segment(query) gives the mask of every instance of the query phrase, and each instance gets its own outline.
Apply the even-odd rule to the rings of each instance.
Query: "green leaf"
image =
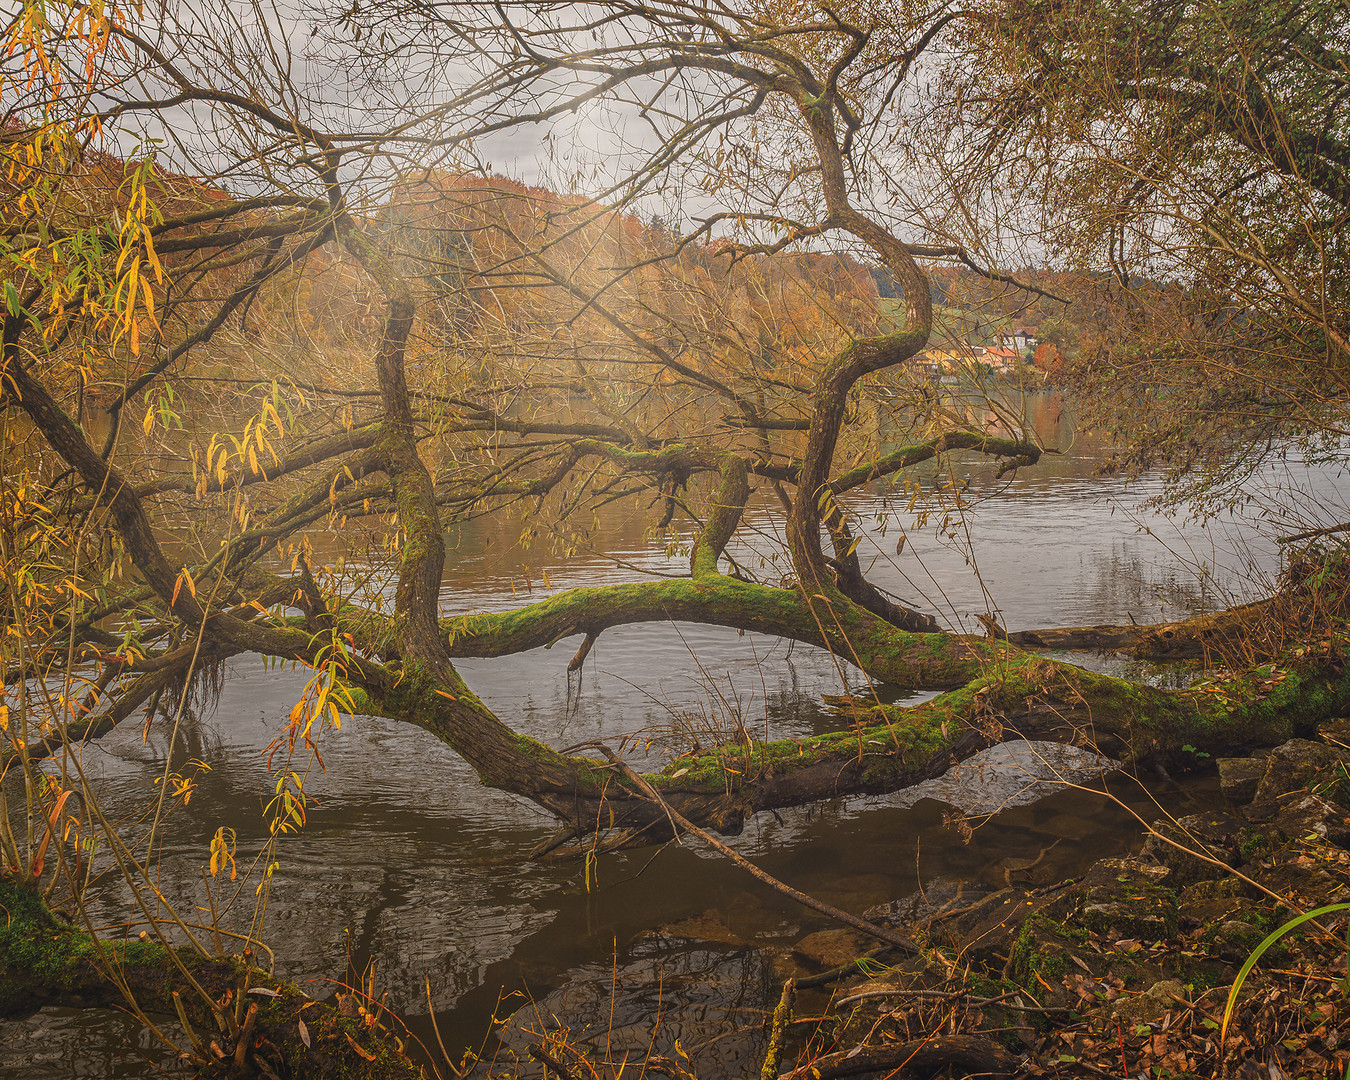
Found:
[[[1350,904],[1339,903],[1318,908],[1291,919],[1271,933],[1254,949],[1241,968],[1228,996],[1224,1011],[1220,1036],[1221,1045],[1226,1035],[1226,1030],[1236,1006],[1238,994],[1246,978],[1260,958],[1265,952],[1286,934],[1301,925],[1323,915],[1350,910]]]

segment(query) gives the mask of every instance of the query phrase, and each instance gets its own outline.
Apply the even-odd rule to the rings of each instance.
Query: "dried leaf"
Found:
[[[365,1060],[372,1062],[376,1060],[376,1055],[370,1053],[363,1049],[348,1033],[345,1037],[350,1046]]]

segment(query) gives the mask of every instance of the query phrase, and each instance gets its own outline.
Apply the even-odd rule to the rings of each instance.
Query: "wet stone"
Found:
[[[870,950],[877,943],[853,930],[843,929],[824,930],[808,935],[794,945],[793,953],[824,970],[836,968],[856,959]]]
[[[1099,835],[1102,826],[1100,822],[1089,816],[1076,814],[1060,814],[1038,825],[1037,831],[1053,837],[1076,842],[1091,840],[1095,835]]]
[[[1171,875],[1169,868],[1135,859],[1106,859],[1096,863],[1082,882],[1083,898],[1077,919],[1084,927],[1110,936],[1155,941],[1172,937],[1177,931],[1177,900],[1174,890],[1160,883]]]
[[[954,911],[976,903],[988,894],[986,890],[955,878],[938,878],[926,884],[922,890],[909,896],[867,909],[863,917],[870,921],[910,926],[922,923],[941,913]]]
[[[941,924],[942,933],[938,935],[939,941],[949,935],[958,952],[979,961],[987,962],[998,957],[1006,957],[1013,942],[1030,916],[1048,905],[1050,901],[1029,899],[1020,890],[1004,889],[981,900],[975,908],[950,924]]]
[[[1158,885],[1170,877],[1171,872],[1168,868],[1141,857],[1102,859],[1092,865],[1077,887],[1081,890],[1090,890],[1103,887],[1128,887],[1132,885]]]
[[[529,1047],[558,1032],[569,1050],[554,1044],[558,1057],[572,1065],[577,1050],[593,1061],[628,1061],[636,1074],[650,1055],[678,1058],[679,1049],[690,1054],[690,1070],[702,1080],[722,1080],[756,1074],[763,1059],[765,1039],[763,1017],[776,1000],[781,987],[761,950],[668,949],[652,937],[627,961],[616,966],[590,965],[576,970],[567,984],[514,1013],[497,1033],[502,1046],[491,1076],[538,1075],[539,1066],[530,1060]]]
[[[1157,832],[1191,849],[1210,856],[1225,865],[1236,866],[1239,860],[1239,837],[1246,823],[1219,810],[1179,818],[1175,825],[1161,821],[1155,827]],[[1190,855],[1156,836],[1149,836],[1142,853],[1171,871],[1170,885],[1177,888],[1214,877],[1217,868],[1213,864]]]
[[[706,942],[737,947],[750,947],[751,943],[731,929],[724,913],[716,909],[710,909],[697,915],[663,926],[653,933],[663,937]]]
[[[1220,776],[1220,787],[1224,796],[1234,803],[1243,804],[1249,803],[1255,798],[1258,787],[1266,769],[1266,760],[1244,756],[1243,758],[1220,758],[1216,762]]]
[[[1050,848],[1046,848],[1039,855],[1032,857],[1009,856],[986,868],[981,874],[981,881],[991,888],[1046,885],[1062,877],[1057,864],[1045,858]]]

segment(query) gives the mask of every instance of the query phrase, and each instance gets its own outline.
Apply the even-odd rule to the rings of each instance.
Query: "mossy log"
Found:
[[[984,638],[906,631],[885,622],[854,603],[808,604],[799,589],[770,587],[719,573],[704,573],[696,577],[572,589],[513,611],[461,616],[440,621],[451,658],[501,656],[547,646],[580,634],[593,636],[615,626],[658,621],[719,625],[784,637],[830,650],[882,682],[913,688],[955,688],[972,680],[998,655]]]
[[[734,832],[751,813],[845,795],[891,792],[940,775],[955,763],[997,742],[1015,738],[1048,739],[1092,748],[1122,760],[1129,767],[1185,771],[1235,746],[1276,743],[1311,729],[1350,705],[1350,680],[1334,664],[1265,664],[1202,687],[1177,691],[1143,686],[1026,652],[1009,643],[939,634],[911,634],[873,619],[854,605],[830,607],[825,619],[794,590],[772,589],[717,574],[696,579],[572,590],[511,613],[464,617],[446,622],[452,655],[499,655],[624,623],[670,618],[753,628],[835,649],[875,678],[914,687],[948,688],[945,694],[911,709],[858,701],[846,707],[847,728],[807,738],[729,744],[678,759],[647,778],[681,814],[709,827]],[[480,733],[488,711],[461,685],[452,695],[433,685],[404,681],[393,698],[367,701],[372,711],[422,724],[471,760],[487,782],[531,798],[572,822],[626,829],[661,828],[662,813],[616,779],[606,763],[587,757],[567,757],[512,732],[489,753],[464,737],[466,711],[476,713]]]
[[[1246,639],[1253,628],[1269,618],[1282,601],[1278,596],[1220,611],[1162,624],[1136,625],[1102,625],[1026,630],[1008,633],[1007,640],[1024,648],[1041,649],[1123,651],[1138,659],[1153,660],[1203,659],[1229,652]]]
[[[367,1023],[354,997],[340,995],[331,1002],[320,1002],[236,958],[206,958],[185,948],[172,952],[159,942],[101,940],[59,918],[45,905],[37,890],[18,883],[11,875],[0,873],[0,1017],[26,1014],[48,1005],[75,1007],[126,1007],[179,1020],[189,1043],[179,1049],[195,1056],[204,1075],[239,1067],[240,1075],[251,1075],[259,1061],[275,1075],[311,1080],[359,1076],[371,1080],[412,1080],[423,1075],[385,1022]]]

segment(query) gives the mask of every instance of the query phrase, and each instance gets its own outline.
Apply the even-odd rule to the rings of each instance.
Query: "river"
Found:
[[[642,1051],[660,1014],[659,1050],[669,1053],[677,1036],[706,1079],[757,1072],[762,1012],[775,996],[795,940],[827,925],[690,844],[603,857],[589,876],[581,863],[527,864],[521,859],[550,829],[534,806],[483,786],[453,753],[417,728],[355,717],[323,739],[325,771],[309,782],[317,802],[303,830],[283,842],[263,937],[276,951],[279,975],[305,981],[317,997],[345,972],[349,953],[359,970],[373,957],[391,1006],[429,1043],[428,996],[450,1051],[482,1046],[492,1022],[529,1002],[598,1038]],[[973,614],[993,609],[1008,629],[1176,617],[1260,594],[1279,561],[1258,501],[1246,515],[1201,526],[1138,508],[1162,483],[1096,476],[1106,454],[1091,438],[1074,441],[1056,398],[1033,401],[1034,419],[1046,444],[1071,448],[1001,481],[985,463],[965,469],[970,509],[947,534],[892,515],[883,536],[877,522],[909,501],[888,482],[868,489],[851,504],[869,530],[862,557],[876,582],[956,627],[974,631]],[[947,879],[1000,887],[1013,860],[1035,860],[1048,881],[1131,844],[1138,832],[1124,811],[1101,796],[1055,785],[1054,768],[1084,779],[1098,772],[1086,754],[1000,750],[922,789],[754,819],[734,844],[773,875],[859,914]],[[815,650],[733,630],[654,624],[605,632],[577,678],[564,671],[577,641],[507,659],[460,663],[465,680],[507,722],[556,746],[647,731],[678,743],[741,724],[774,737],[812,733],[830,724],[819,697],[866,686],[860,673]],[[303,685],[304,674],[243,659],[231,663],[218,701],[184,720],[173,753],[205,763],[190,803],[174,812],[157,869],[162,891],[190,906],[201,901],[200,869],[217,826],[236,829],[241,862],[267,835],[260,809],[271,789],[264,754]],[[679,573],[683,562],[644,538],[642,508],[612,505],[601,519],[602,551],[562,558],[541,542],[522,551],[512,528],[481,520],[454,530],[442,594],[445,613],[501,609],[571,586],[635,580],[642,570]],[[0,1026],[0,1076],[41,1079],[144,1076],[166,1058],[131,1021],[114,1013],[53,1009]],[[166,735],[131,723],[85,751],[110,819],[134,813],[162,767]],[[1152,814],[1152,796],[1174,810],[1217,798],[1211,779],[1175,785],[1119,779],[1112,785],[1124,802]],[[766,500],[754,503],[733,556],[753,568],[782,519]],[[1313,486],[1316,498],[1333,506],[1340,476],[1287,464],[1265,479]],[[967,842],[946,823],[950,803],[981,816]],[[249,884],[231,916],[246,925],[254,894]],[[113,889],[100,915],[124,911]]]

